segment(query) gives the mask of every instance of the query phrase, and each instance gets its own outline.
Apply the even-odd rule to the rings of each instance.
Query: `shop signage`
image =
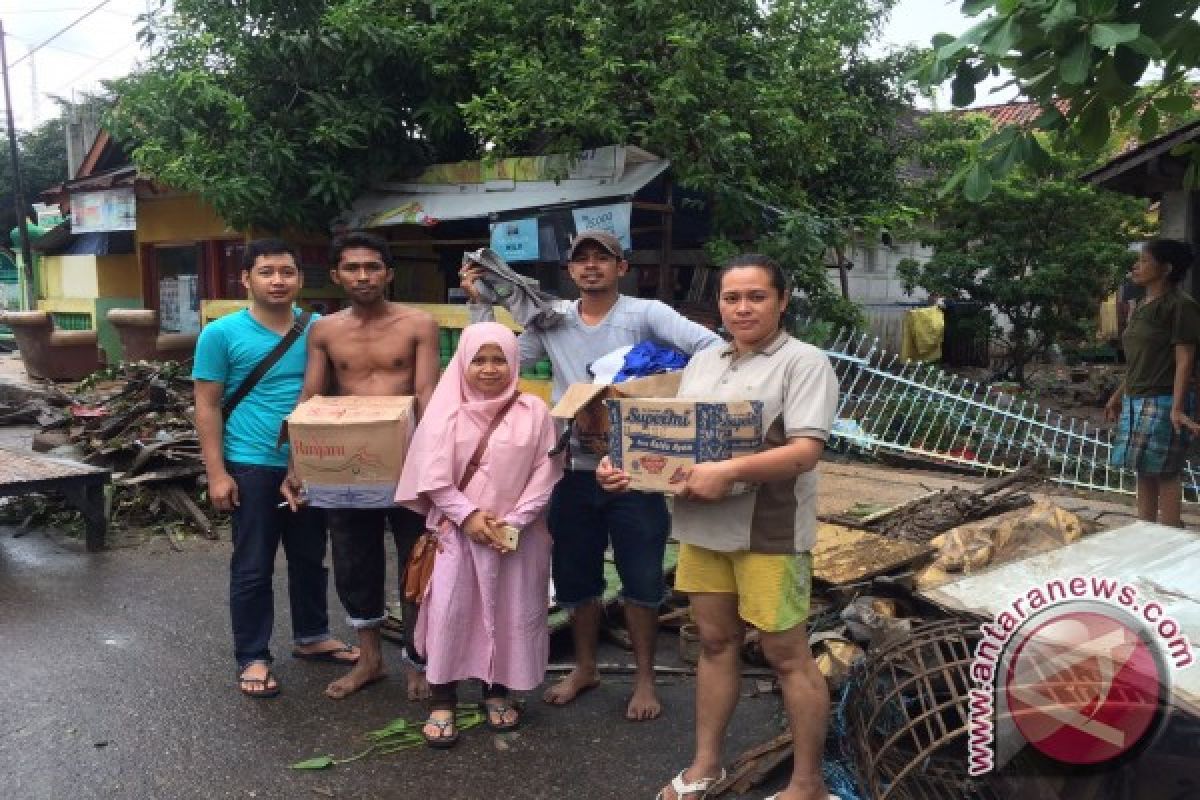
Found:
[[[71,202],[72,233],[91,233],[117,231],[131,231],[136,229],[136,200],[133,187],[94,192],[84,192],[72,193]]]

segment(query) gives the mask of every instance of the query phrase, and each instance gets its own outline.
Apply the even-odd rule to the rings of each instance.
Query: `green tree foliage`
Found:
[[[979,83],[1005,70],[1022,95],[1040,103],[1044,111],[1032,130],[1003,129],[985,145],[977,159],[956,172],[951,181],[975,199],[985,194],[988,184],[1020,163],[1040,168],[1050,163],[1038,133],[1053,133],[1061,151],[1070,147],[1096,158],[1110,145],[1113,130],[1135,128],[1142,140],[1150,139],[1172,122],[1196,116],[1188,72],[1200,68],[1200,1],[1184,0],[964,0],[963,13],[981,20],[961,36],[935,36],[932,50],[917,76],[928,87],[951,81],[953,103],[961,108],[974,102]],[[1191,147],[1192,161],[1184,182],[1200,186],[1200,150]]]
[[[1147,234],[1144,209],[1136,199],[1097,190],[1077,180],[1081,164],[1077,158],[1053,156],[1046,172],[1037,175],[1021,167],[994,183],[984,197],[971,201],[958,192],[939,193],[932,187],[964,161],[975,156],[992,130],[987,118],[938,116],[930,119],[921,152],[922,161],[938,173],[924,193],[930,199],[926,207],[933,224],[920,238],[935,251],[931,260],[923,265],[909,259],[898,267],[908,291],[918,286],[947,298],[978,301],[990,312],[993,335],[1007,350],[1000,375],[1024,383],[1026,365],[1054,345],[1065,347],[1083,342],[1094,334],[1099,304],[1114,290],[1134,260],[1128,244]]]
[[[38,200],[40,192],[64,181],[67,177],[65,123],[61,116],[44,122],[28,132],[17,132],[18,156],[26,205],[23,213],[27,218],[31,213],[30,203]],[[0,231],[4,244],[8,245],[8,232],[16,225],[15,186],[13,179],[9,140],[6,132],[0,131]]]
[[[634,0],[594,8],[563,0],[311,0],[287,4],[257,0],[176,0],[169,11],[150,16],[144,36],[154,49],[143,71],[113,86],[121,98],[108,123],[142,168],[170,186],[198,192],[235,226],[322,228],[372,182],[404,176],[429,163],[514,154],[561,152],[614,143],[636,145],[672,160],[678,182],[710,199],[718,232],[745,241],[769,231],[794,244],[796,226],[821,237],[800,236],[807,249],[788,253],[806,288],[819,295],[827,290],[819,260],[828,240],[857,218],[876,213],[899,193],[894,166],[902,146],[893,123],[907,101],[901,78],[913,60],[909,53],[872,61],[863,50],[894,0]]]

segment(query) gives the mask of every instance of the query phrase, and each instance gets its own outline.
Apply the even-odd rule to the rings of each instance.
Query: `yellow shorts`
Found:
[[[747,551],[720,552],[682,542],[680,548],[674,588],[685,593],[725,593],[738,595],[738,615],[746,622],[763,631],[781,633],[806,621],[810,605],[812,560],[810,552],[796,555],[751,553]]]

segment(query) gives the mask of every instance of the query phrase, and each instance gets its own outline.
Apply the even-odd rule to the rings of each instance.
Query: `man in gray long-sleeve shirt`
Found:
[[[577,663],[575,669],[543,695],[546,702],[556,705],[568,704],[581,692],[599,685],[596,656],[604,588],[604,554],[611,541],[637,665],[636,681],[625,715],[633,720],[654,719],[661,711],[655,688],[653,667],[658,609],[664,598],[662,564],[670,523],[663,495],[636,492],[609,494],[600,489],[594,474],[599,460],[573,442],[571,464],[551,499],[548,521],[554,544],[552,565],[557,601],[572,611],[572,627]],[[619,240],[609,232],[583,231],[573,241],[568,256],[568,270],[581,295],[579,302],[565,305],[563,323],[546,331],[528,329],[519,336],[522,366],[549,357],[553,368],[553,397],[556,402],[570,384],[591,382],[589,364],[614,350],[648,340],[691,354],[723,342],[715,333],[685,318],[664,303],[620,295],[617,281],[630,269]],[[491,318],[491,307],[479,304],[475,283],[483,273],[478,267],[464,266],[461,284],[470,299],[473,322]]]

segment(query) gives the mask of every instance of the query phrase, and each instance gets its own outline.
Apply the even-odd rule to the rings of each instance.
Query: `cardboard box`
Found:
[[[688,470],[697,463],[726,460],[735,456],[758,452],[763,446],[763,404],[758,401],[714,401],[642,398],[619,398],[606,400],[611,426],[610,457],[614,465],[629,473],[632,489],[656,492],[674,492],[681,488]]]
[[[681,370],[626,381],[618,384],[606,385],[584,383],[572,384],[551,411],[552,418],[571,423],[583,451],[593,455],[602,456],[609,453],[610,429],[609,413],[604,404],[607,399],[630,397],[674,398],[677,394],[682,374]]]
[[[299,405],[287,419],[287,428],[295,470],[304,483],[308,502],[311,506],[326,508],[389,508],[395,505],[394,494],[404,463],[414,424],[414,398],[409,396],[363,397],[327,397],[317,396]]]

